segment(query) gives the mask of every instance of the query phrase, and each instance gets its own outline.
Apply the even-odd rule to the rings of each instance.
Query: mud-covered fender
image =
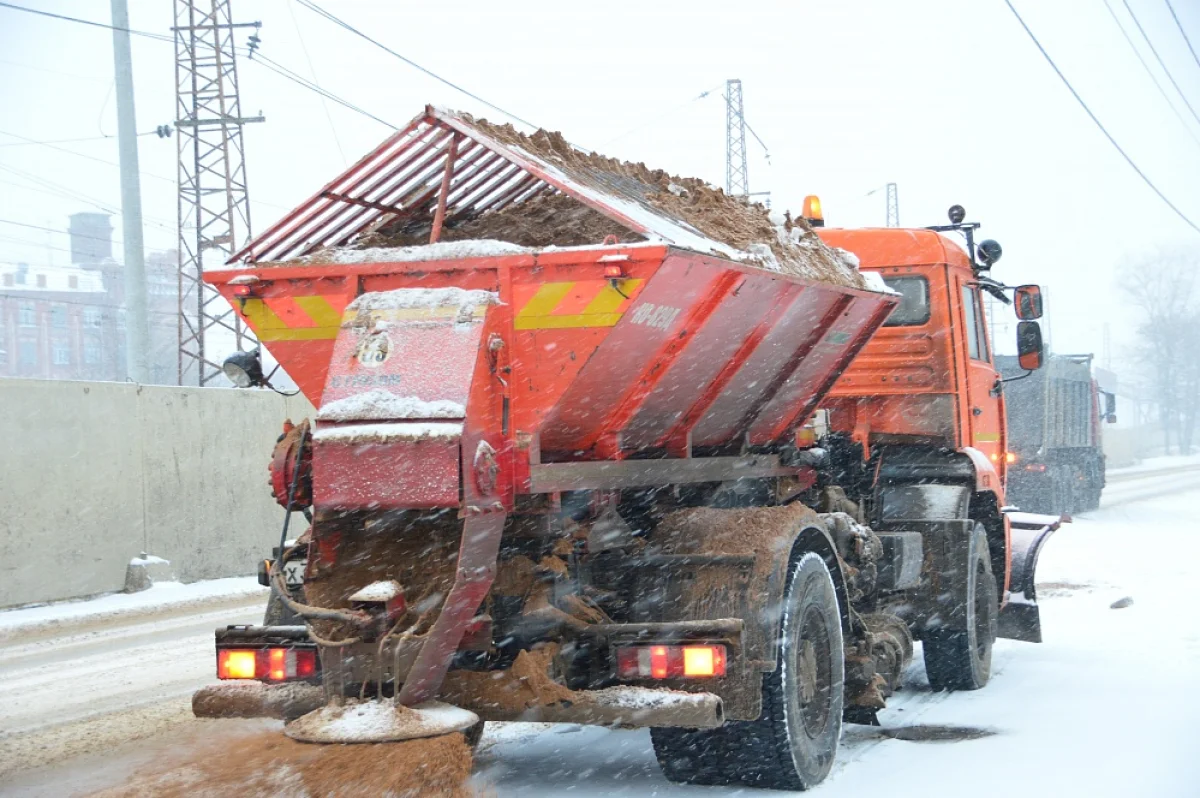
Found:
[[[661,554],[686,556],[690,567],[700,566],[711,573],[725,572],[716,586],[712,579],[694,578],[684,589],[685,596],[680,606],[670,611],[681,620],[694,618],[741,617],[746,623],[742,641],[748,666],[763,672],[775,670],[779,640],[779,625],[789,564],[807,551],[817,552],[829,567],[837,593],[845,632],[849,632],[850,609],[844,577],[832,538],[819,514],[804,505],[792,504],[787,506],[728,509],[705,508],[686,511],[686,524],[675,524],[669,515],[651,540]],[[746,564],[730,563],[731,557],[742,557]]]
[[[1002,506],[1004,497],[1002,481],[994,465],[987,456],[974,447],[961,447],[958,451],[970,459],[975,475],[975,492],[990,492],[995,494]]]

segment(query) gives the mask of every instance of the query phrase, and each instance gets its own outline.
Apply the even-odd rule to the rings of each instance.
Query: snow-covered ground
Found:
[[[1200,558],[1200,472],[1169,475],[1150,473],[1114,485],[1101,510],[1082,516],[1048,541],[1038,571],[1046,643],[1035,645],[1001,641],[996,649],[992,684],[977,693],[930,693],[918,656],[904,689],[881,716],[885,729],[920,738],[947,735],[956,739],[942,742],[895,740],[870,727],[846,726],[834,772],[816,796],[906,795],[1029,796],[1157,796],[1182,798],[1200,795],[1196,724],[1200,711],[1200,615],[1194,610],[1193,571]],[[261,607],[248,603],[242,612],[197,610],[194,614],[75,632],[26,650],[0,638],[0,795],[70,795],[116,783],[147,764],[220,739],[235,749],[237,735],[263,727],[255,721],[197,721],[186,716],[186,694],[209,679],[212,667],[211,629],[221,622],[251,622]],[[476,761],[476,782],[498,796],[705,796],[734,794],[727,790],[670,785],[659,773],[646,731],[614,731],[574,726],[495,724],[486,733]],[[1110,608],[1123,597],[1133,599],[1125,609]]]

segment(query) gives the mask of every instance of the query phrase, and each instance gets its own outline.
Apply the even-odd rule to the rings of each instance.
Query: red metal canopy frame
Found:
[[[680,219],[669,217],[644,199],[656,190],[624,175],[552,163],[515,145],[503,143],[480,129],[467,117],[428,105],[422,114],[233,255],[228,264],[287,261],[324,249],[346,245],[380,221],[430,223],[430,243],[436,243],[446,226],[526,201],[544,194],[565,193],[639,235],[691,248],[697,238],[726,250]]]

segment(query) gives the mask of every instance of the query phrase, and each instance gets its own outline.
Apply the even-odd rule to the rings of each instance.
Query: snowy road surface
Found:
[[[872,727],[846,726],[833,773],[816,796],[900,795],[1039,796],[1200,796],[1200,735],[1195,730],[1200,711],[1200,615],[1196,608],[1194,569],[1200,558],[1200,472],[1154,473],[1114,480],[1099,511],[1082,516],[1048,542],[1038,572],[1046,642],[1041,645],[998,642],[990,685],[977,693],[930,693],[918,656],[904,688],[881,717],[885,730],[918,740],[892,739]],[[148,764],[265,725],[255,721],[198,721],[189,717],[186,698],[192,689],[211,680],[211,631],[218,623],[254,621],[261,611],[260,596],[221,598],[222,604],[171,605],[159,614],[101,615],[94,624],[78,619],[55,631],[43,623],[24,636],[6,635],[6,613],[0,613],[0,796],[63,796],[113,785]],[[501,796],[712,796],[731,791],[671,785],[659,773],[646,731],[619,731],[571,726],[494,724],[486,734],[475,763],[478,784]],[[1134,602],[1122,610],[1109,605],[1127,596]]]

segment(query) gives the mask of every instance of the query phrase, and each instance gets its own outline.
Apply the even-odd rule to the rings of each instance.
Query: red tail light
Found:
[[[726,675],[727,657],[725,645],[703,645],[667,646],[629,646],[617,648],[617,667],[619,679],[718,678]]]
[[[217,673],[219,679],[260,680],[279,682],[312,677],[316,674],[316,650],[276,647],[264,649],[219,649]]]
[[[1024,470],[1031,472],[1044,473],[1047,469],[1045,465],[1037,463],[1029,464],[1024,466]]]

